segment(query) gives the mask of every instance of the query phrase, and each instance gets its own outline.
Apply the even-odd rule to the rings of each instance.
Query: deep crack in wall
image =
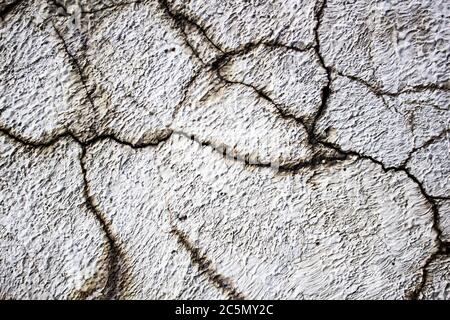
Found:
[[[322,298],[375,299],[450,299],[450,195],[450,62],[450,8],[446,1],[402,1],[360,0],[350,4],[343,0],[136,1],[102,0],[5,1],[0,4],[0,187],[0,298],[117,299],[218,299]]]

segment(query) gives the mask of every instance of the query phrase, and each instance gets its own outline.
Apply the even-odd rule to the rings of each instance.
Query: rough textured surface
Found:
[[[275,105],[270,101],[261,97],[255,90],[239,83],[225,83],[210,73],[205,73],[196,78],[182,107],[177,114],[174,121],[173,129],[206,144],[210,144],[226,153],[233,158],[244,159],[252,163],[269,164],[287,167],[292,167],[299,163],[310,161],[321,152],[326,155],[324,148],[316,148],[309,143],[306,129],[293,119],[284,119]]]
[[[150,148],[140,151],[132,151],[127,147],[106,145],[96,146],[93,158],[100,164],[108,160],[108,167],[93,165],[89,173],[95,187],[109,195],[102,202],[108,205],[104,212],[115,212],[119,204],[124,211],[118,216],[128,222],[122,228],[133,225],[132,231],[141,244],[149,243],[138,234],[155,235],[151,221],[170,221],[170,214],[174,224],[212,260],[218,272],[235,280],[235,285],[247,296],[254,298],[402,298],[420,279],[420,266],[435,249],[430,208],[417,186],[401,173],[384,173],[379,166],[368,161],[348,160],[330,168],[319,166],[315,172],[303,170],[294,175],[276,175],[271,168],[246,169],[245,165],[226,160],[210,147],[203,147],[183,136],[176,135],[159,148]],[[123,196],[122,189],[134,189],[133,197]],[[156,264],[165,266],[161,259],[156,259]],[[139,248],[141,257],[145,257],[145,250]],[[145,266],[151,265],[151,259],[147,258]],[[164,272],[172,274],[167,265]],[[141,223],[129,223],[137,218]],[[115,186],[113,190],[104,186]],[[155,245],[150,250],[158,250]]]
[[[333,93],[329,98],[327,108],[318,122],[317,127],[317,134],[323,137],[325,141],[341,146],[344,150],[352,150],[376,158],[387,166],[399,166],[405,163],[413,152],[411,161],[414,168],[424,168],[433,170],[435,166],[447,167],[443,171],[448,170],[448,149],[450,126],[450,93],[441,90],[435,91],[426,90],[422,92],[406,93],[396,96],[386,96],[377,94],[361,83],[346,77],[337,76],[331,87]],[[438,158],[426,164],[426,159],[430,153],[430,148],[436,148],[432,154]],[[439,179],[444,185],[448,180],[448,173],[442,172]],[[438,138],[442,139],[440,143],[427,144]],[[442,190],[445,194],[449,194],[449,190]]]
[[[56,135],[61,133],[68,127],[74,130],[86,130],[79,126],[80,118],[77,111],[88,114],[90,110],[84,110],[87,103],[84,90],[79,76],[65,51],[53,27],[48,23],[38,23],[39,5],[33,2],[28,6],[26,2],[18,5],[16,14],[9,14],[1,24],[0,44],[1,52],[0,67],[2,74],[0,78],[0,126],[8,128],[16,134],[24,138],[35,141],[47,140]]]
[[[242,0],[236,1],[170,0],[2,0],[0,10],[0,298],[117,299],[264,299],[277,298],[300,299],[449,299],[450,203],[450,62],[450,8],[445,1]]]
[[[322,101],[321,96],[323,88],[327,85],[327,76],[325,71],[321,66],[314,50],[309,50],[305,52],[299,52],[281,47],[272,47],[265,45],[260,45],[249,52],[235,57],[220,70],[220,74],[225,78],[230,81],[243,83],[262,91],[266,94],[277,104],[282,108],[285,114],[290,114],[296,117],[311,119],[317,113]]]
[[[449,134],[414,153],[408,163],[408,166],[413,174],[421,181],[428,194],[435,196],[440,196],[445,197],[450,195],[450,158],[449,154],[450,148],[450,134]]]
[[[182,298],[185,290],[192,292],[183,298],[219,298],[218,292],[201,282],[193,286],[196,281],[196,275],[190,266],[189,254],[178,246],[176,239],[170,235],[170,225],[167,218],[167,214],[164,210],[165,202],[161,200],[160,194],[164,191],[161,185],[161,180],[156,163],[156,147],[150,147],[141,151],[136,151],[127,146],[123,146],[113,142],[107,141],[96,144],[87,150],[86,164],[88,168],[87,181],[90,186],[90,193],[98,210],[104,213],[111,226],[112,233],[116,235],[118,245],[122,247],[127,256],[122,269],[118,277],[127,283],[118,294],[118,298],[130,296],[143,299]],[[133,163],[141,163],[144,173],[133,167]],[[130,194],[123,190],[133,190]],[[122,157],[122,151],[126,156]]]
[[[396,1],[363,0],[361,1],[327,0],[326,7],[319,30],[320,40],[322,44],[321,50],[326,64],[345,74],[356,76],[381,89],[390,92],[398,92],[407,88],[415,87],[432,86],[449,88],[450,72],[449,51],[450,31],[448,25],[450,14],[449,4],[446,0]]]
[[[425,284],[421,295],[421,299],[446,300],[450,300],[450,258],[447,256],[440,256],[428,266],[428,270],[429,276]]]
[[[109,267],[107,258],[109,249],[100,224],[96,219],[94,213],[89,208],[83,195],[83,180],[79,158],[82,150],[75,142],[68,139],[62,140],[53,146],[35,149],[23,146],[1,134],[0,139],[0,187],[1,191],[0,204],[0,298],[37,298],[41,299],[54,298],[62,299],[96,297],[101,296],[107,280]]]
[[[442,201],[438,201],[439,206],[439,210],[438,208],[440,214],[439,219],[439,224],[442,231],[442,237],[444,241],[450,242],[450,200],[440,200]]]
[[[168,0],[167,2],[172,11],[178,12],[199,24],[213,41],[224,51],[229,51],[239,49],[249,43],[266,42],[270,43],[276,41],[286,45],[302,49],[313,43],[314,13],[315,1],[295,0],[288,1],[278,0],[273,1],[255,0],[222,1],[218,0],[207,1],[183,0]]]

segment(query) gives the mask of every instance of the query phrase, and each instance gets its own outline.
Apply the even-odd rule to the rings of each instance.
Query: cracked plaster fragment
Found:
[[[427,146],[416,151],[411,157],[407,164],[407,166],[410,171],[423,185],[425,190],[429,195],[437,197],[450,197],[450,136],[447,134],[442,138]]]
[[[220,69],[220,74],[229,81],[244,83],[252,86],[265,93],[277,104],[279,104],[285,114],[289,114],[299,118],[306,118],[310,120],[315,116],[322,102],[322,90],[328,83],[326,71],[322,68],[318,59],[313,49],[303,52],[301,52],[283,47],[279,47],[263,45],[259,45],[254,49],[242,55],[233,57],[230,62]]]
[[[292,167],[299,163],[311,161],[315,157],[333,154],[329,151],[309,144],[307,131],[301,124],[292,119],[284,119],[273,104],[259,95],[254,89],[241,84],[234,84],[226,83],[209,72],[203,72],[193,83],[187,99],[176,115],[172,128],[176,132],[180,132],[201,142],[212,145],[229,156],[248,161],[254,164],[272,165],[286,167]]]
[[[308,12],[305,21],[297,21],[302,15],[293,16],[291,22],[266,19],[257,13],[250,24],[244,19],[249,12],[263,10],[276,17],[289,15],[282,10],[271,12],[280,2],[259,1],[207,3],[190,12],[196,3],[169,0],[169,7],[188,16],[188,20],[170,14],[155,2],[146,1],[138,5],[116,0],[82,1],[82,15],[71,3],[76,1],[53,0],[58,9],[45,20],[32,20],[38,2],[27,1],[28,7],[16,7],[1,20],[0,54],[8,59],[0,61],[0,88],[7,96],[0,98],[0,127],[23,139],[35,142],[54,138],[67,129],[83,141],[95,134],[114,135],[113,139],[135,144],[154,143],[169,136],[172,113],[177,112],[178,132],[163,146],[137,151],[113,141],[95,143],[87,165],[92,167],[91,180],[96,207],[107,211],[122,248],[131,252],[130,258],[115,276],[126,277],[130,260],[134,277],[129,292],[120,292],[117,297],[133,297],[218,298],[218,291],[206,283],[204,270],[195,268],[193,259],[174,238],[166,219],[168,207],[173,211],[177,228],[205,252],[219,271],[231,276],[249,297],[330,297],[366,298],[403,297],[419,284],[423,262],[436,250],[435,234],[430,235],[430,206],[419,193],[435,195],[443,241],[448,239],[448,187],[449,176],[448,151],[448,91],[434,89],[448,86],[448,50],[443,46],[449,39],[447,29],[439,30],[449,11],[443,2],[416,1],[388,4],[379,1],[355,3],[356,17],[366,10],[368,27],[356,21],[357,30],[370,30],[370,38],[351,33],[349,48],[328,48],[330,23],[322,24],[315,52],[325,55],[325,63],[340,73],[352,75],[366,89],[354,88],[339,97],[354,102],[355,110],[340,110],[335,114],[323,114],[327,121],[339,123],[339,129],[329,127],[322,118],[318,133],[340,144],[379,160],[386,166],[406,164],[410,180],[401,172],[382,172],[379,166],[367,160],[347,160],[334,166],[314,164],[307,172],[300,168],[275,175],[270,170],[219,159],[223,146],[235,156],[266,164],[280,161],[286,167],[324,155],[313,135],[304,139],[302,121],[295,123],[290,115],[310,117],[315,109],[282,110],[283,105],[267,103],[294,100],[279,88],[269,90],[268,100],[262,93],[268,89],[261,76],[273,73],[284,56],[270,55],[283,51],[310,48],[313,42],[304,40],[317,24]],[[197,92],[187,100],[188,107],[179,105],[202,63],[225,62],[231,57],[225,77],[242,83],[251,78],[248,85],[224,83],[212,78],[194,88]],[[151,49],[134,51],[149,34],[163,35],[152,43],[157,50],[167,41],[183,48],[179,64],[165,71],[161,54],[151,63],[139,60]],[[97,297],[106,281],[102,271],[77,281],[68,297]],[[444,276],[436,280],[425,274],[424,294],[445,298],[447,281]],[[155,103],[151,98],[164,99],[160,92],[147,89],[153,79],[149,74],[165,82],[170,81],[166,104]],[[255,115],[230,109],[234,90],[244,98],[243,108],[251,105]],[[260,49],[259,65],[254,60],[246,75],[234,66]],[[330,0],[319,20],[326,21],[329,8],[336,15],[335,1]],[[206,39],[211,39],[225,50],[237,50],[220,60],[221,51]],[[161,198],[162,193],[169,198],[164,207],[150,198]],[[159,224],[134,227],[149,217]],[[219,11],[225,7],[225,14],[203,17],[205,12]],[[350,29],[339,24],[331,26],[345,35]],[[336,121],[352,112],[348,119],[355,127]],[[290,216],[291,208],[303,210],[301,217]],[[394,29],[391,40],[378,30]],[[155,254],[163,263],[147,265]],[[324,89],[322,85],[309,88],[316,100],[316,91]],[[56,107],[43,109],[49,99],[54,99]],[[443,273],[431,259],[432,273]],[[48,94],[52,82],[62,87]],[[195,142],[185,139],[195,128]],[[209,98],[218,94],[221,98],[211,105]],[[298,32],[291,33],[300,24],[309,25]],[[0,292],[0,297],[14,297],[12,293]],[[317,70],[311,63],[301,70]],[[291,273],[296,266],[308,271]],[[198,142],[217,148],[199,148]],[[283,73],[275,71],[279,81],[283,81]],[[124,205],[120,202],[136,191]],[[205,113],[213,122],[203,122]],[[263,51],[268,44],[277,49]],[[54,146],[70,141],[64,138]],[[48,66],[40,60],[55,62]],[[332,236],[315,239],[330,232]],[[301,226],[310,224],[306,233]],[[111,162],[112,168],[101,169]],[[259,94],[248,86],[259,88]],[[168,258],[166,248],[174,255]],[[317,5],[312,0],[306,7]],[[24,104],[21,95],[29,98]],[[273,131],[276,139],[268,138]],[[330,255],[320,255],[330,249]]]
[[[445,255],[439,255],[436,259],[429,264],[427,268],[427,278],[419,298],[427,300],[450,300],[450,257]]]
[[[426,142],[448,129],[448,118],[450,114],[447,103],[450,96],[449,93],[441,90],[406,93],[395,96],[382,96],[371,91],[367,86],[346,77],[337,76],[333,81],[331,88],[332,93],[328,101],[326,110],[319,120],[316,127],[316,133],[329,143],[337,144],[345,150],[351,150],[375,158],[380,161],[387,167],[399,166],[404,164],[414,150],[420,147]]]
[[[90,298],[100,297],[106,284],[109,268],[108,264],[109,246],[100,224],[95,218],[94,213],[89,210],[83,195],[83,179],[79,160],[81,153],[80,147],[74,141],[64,139],[48,147],[36,148],[25,146],[1,134],[0,141],[0,244],[1,251],[0,262],[0,297],[16,299],[49,299]]]
[[[103,122],[106,130],[123,139],[135,142],[156,141],[167,136],[175,107],[180,103],[184,96],[184,90],[201,64],[193,58],[193,54],[185,44],[180,31],[176,30],[174,23],[156,3],[149,2],[141,5],[127,6],[98,19],[95,31],[88,39],[86,56],[91,67],[89,73],[96,75],[91,79],[95,88],[101,88],[102,97],[93,101],[101,110]],[[134,33],[127,32],[128,29],[134,29]],[[177,77],[172,76],[176,73]]]
[[[125,295],[118,298],[149,299],[173,299],[178,298],[201,299],[217,299],[221,297],[218,291],[207,284],[191,265],[189,255],[177,242],[170,232],[171,228],[168,222],[165,204],[161,197],[161,179],[159,169],[156,163],[159,146],[136,150],[109,140],[99,142],[88,148],[86,159],[87,179],[93,201],[98,209],[104,213],[119,246],[127,255],[127,272],[131,278],[127,286]],[[118,279],[124,277],[119,268]],[[137,164],[143,171],[135,168]]]
[[[216,44],[225,51],[230,51],[238,49],[249,43],[266,42],[276,42],[302,49],[312,44],[314,40],[315,12],[315,1],[293,0],[289,1],[277,0],[244,0],[232,1],[214,0],[210,1],[180,0],[168,0],[167,3],[172,11],[187,16],[201,26],[212,40]]]
[[[442,232],[441,236],[443,241],[449,242],[450,244],[450,199],[448,200],[438,200],[437,202],[438,206],[439,220],[439,225],[440,229]]]
[[[416,185],[403,172],[383,172],[380,166],[366,160],[347,160],[333,167],[319,166],[313,170],[300,170],[295,174],[277,174],[270,168],[248,167],[241,163],[227,159],[209,147],[205,147],[180,135],[173,135],[169,140],[155,148],[136,150],[114,145],[97,146],[89,168],[90,184],[95,186],[99,204],[112,214],[112,222],[138,239],[139,251],[145,252],[136,262],[137,269],[145,261],[147,267],[154,263],[146,253],[145,243],[154,243],[159,253],[160,242],[154,239],[157,232],[148,231],[162,225],[171,211],[174,222],[212,261],[220,274],[226,274],[250,298],[404,298],[407,291],[417,285],[421,278],[421,266],[436,249],[431,208]]]
[[[56,33],[51,24],[42,22],[40,13],[42,8],[38,2],[33,1],[21,7],[19,12],[8,16],[5,20],[0,23],[1,30],[0,45],[0,90],[2,94],[0,98],[0,126],[11,130],[17,135],[25,139],[40,142],[62,133],[68,128],[81,134],[87,126],[82,120],[90,111],[80,79],[63,46],[59,41]]]
[[[36,141],[47,140],[68,130],[84,141],[92,138],[94,134],[113,135],[124,141],[136,144],[155,143],[171,134],[169,128],[174,110],[184,97],[184,92],[191,79],[201,66],[185,42],[181,31],[176,29],[175,23],[158,4],[151,0],[144,3],[124,5],[120,10],[108,9],[89,14],[47,17],[46,22],[36,25],[32,17],[43,8],[34,2],[6,21],[3,27],[7,29],[2,38],[2,53],[7,59],[2,60],[1,71],[4,75],[0,83],[5,94],[2,98],[0,124],[25,139]],[[127,29],[134,29],[135,33],[129,33]],[[173,77],[174,72],[181,76]]]
[[[450,88],[450,52],[448,44],[450,40],[450,30],[447,25],[450,18],[450,8],[447,0],[384,1],[374,0],[353,1],[339,0],[327,0],[319,31],[321,50],[326,65],[334,68],[341,73],[361,78],[373,86],[392,93],[408,88],[419,86],[436,86]]]

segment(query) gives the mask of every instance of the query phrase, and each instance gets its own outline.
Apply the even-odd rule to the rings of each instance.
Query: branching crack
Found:
[[[121,142],[111,136],[99,137],[88,142],[81,142],[77,137],[70,133],[65,133],[46,141],[37,143],[24,140],[12,134],[7,130],[0,128],[0,133],[17,142],[27,147],[34,148],[43,148],[50,147],[65,138],[71,139],[81,146],[80,164],[83,181],[83,195],[85,199],[88,210],[93,213],[94,218],[98,221],[107,240],[109,247],[108,257],[109,261],[109,272],[107,282],[103,290],[103,298],[108,299],[113,299],[121,297],[124,293],[130,279],[126,270],[125,257],[126,255],[118,243],[113,231],[112,232],[111,224],[102,212],[94,203],[93,197],[90,191],[87,176],[87,171],[85,162],[86,150],[88,146],[102,139],[111,139],[119,143]]]
[[[74,55],[71,53],[63,36],[56,26],[53,24],[54,29],[57,35],[63,46],[65,51],[76,70],[78,74],[86,94],[86,96],[91,106],[92,110],[96,111],[95,104],[88,86],[87,79],[85,75],[80,64]],[[96,128],[96,124],[95,122],[91,125],[95,128],[89,128],[94,132],[98,132],[98,128]]]
[[[353,151],[347,151],[334,144],[322,141],[315,135],[315,127],[317,122],[325,110],[327,106],[328,99],[331,93],[330,87],[332,82],[331,74],[334,72],[341,76],[344,76],[350,79],[358,82],[366,86],[376,95],[382,97],[384,102],[384,96],[397,96],[404,93],[419,92],[429,90],[448,90],[448,89],[430,85],[424,86],[418,86],[395,93],[378,90],[365,81],[356,77],[345,75],[336,71],[331,67],[326,66],[320,50],[320,38],[318,32],[325,8],[327,4],[327,0],[320,0],[317,2],[316,17],[317,22],[314,31],[316,43],[314,48],[322,66],[326,70],[328,79],[328,85],[323,89],[322,96],[322,103],[313,122],[310,132],[310,139],[312,144],[319,143],[325,147],[333,149],[339,153],[349,156],[354,156],[360,159],[364,159],[369,160],[378,165],[382,168],[384,172],[392,171],[405,173],[418,187],[422,195],[430,204],[432,209],[433,229],[436,233],[436,242],[438,250],[429,256],[421,268],[422,272],[422,278],[420,282],[414,290],[408,294],[408,298],[413,299],[418,298],[426,282],[428,275],[427,268],[431,262],[435,259],[437,255],[443,253],[448,254],[448,244],[441,239],[442,232],[439,227],[439,215],[438,206],[436,202],[436,198],[428,194],[420,181],[408,170],[404,164],[398,167],[387,167],[380,161],[372,157]],[[432,143],[435,139],[431,139],[428,143]]]
[[[354,156],[360,159],[370,160],[372,162],[380,166],[384,172],[402,172],[406,174],[410,180],[412,180],[418,187],[423,197],[427,200],[431,207],[432,213],[432,221],[433,219],[432,227],[436,234],[436,238],[435,240],[438,250],[430,255],[421,268],[422,272],[422,278],[419,284],[413,291],[409,293],[407,297],[411,299],[417,299],[419,296],[427,279],[428,274],[427,272],[427,268],[432,261],[440,254],[448,254],[448,244],[442,240],[442,232],[439,226],[439,212],[438,205],[436,201],[437,198],[429,195],[426,191],[423,185],[405,166],[391,167],[387,167],[380,161],[370,156],[359,153],[355,151],[343,150],[339,147],[330,143],[322,141],[317,141],[321,144],[330,148],[332,148],[339,152],[350,156]]]
[[[308,132],[308,127],[306,124],[304,119],[300,117],[294,115],[288,111],[286,111],[286,108],[277,103],[267,94],[262,90],[251,84],[246,83],[238,81],[232,81],[227,79],[220,74],[220,70],[218,70],[217,74],[220,79],[224,82],[228,84],[235,84],[242,85],[246,87],[250,88],[262,98],[267,101],[277,109],[277,113],[282,119],[287,120],[293,120],[299,124]]]
[[[325,111],[331,93],[332,77],[333,73],[357,82],[363,85],[376,95],[384,100],[384,96],[395,97],[402,94],[437,90],[450,91],[450,88],[433,85],[420,85],[394,92],[386,91],[375,87],[363,79],[337,71],[332,67],[326,65],[321,50],[319,31],[324,11],[327,6],[327,0],[317,0],[315,8],[315,17],[316,23],[313,29],[315,42],[302,48],[293,47],[270,41],[261,40],[254,43],[248,43],[232,51],[224,50],[209,37],[207,31],[196,22],[184,15],[173,11],[166,0],[158,0],[162,7],[170,18],[176,22],[176,26],[180,29],[186,43],[191,49],[195,56],[201,60],[199,54],[188,40],[188,36],[183,29],[183,24],[188,23],[194,25],[215,48],[223,54],[210,64],[211,68],[216,71],[220,78],[227,83],[244,85],[252,89],[261,97],[272,104],[283,119],[295,121],[305,128],[309,142],[313,146],[321,146],[335,151],[339,155],[335,157],[316,157],[311,160],[288,166],[278,168],[279,170],[293,173],[302,168],[312,168],[326,164],[331,164],[353,157],[370,161],[380,166],[384,172],[402,172],[417,185],[423,197],[429,202],[432,211],[433,229],[437,234],[436,239],[437,251],[433,252],[421,267],[422,273],[422,278],[414,290],[408,293],[408,298],[413,299],[419,298],[429,276],[427,268],[438,255],[445,254],[450,254],[450,243],[442,241],[442,232],[439,227],[439,212],[437,200],[449,200],[450,197],[436,197],[428,194],[423,185],[409,170],[406,165],[414,152],[428,146],[449,133],[448,129],[433,137],[420,146],[413,149],[404,163],[396,167],[387,167],[379,160],[352,150],[343,150],[340,146],[321,140],[315,133],[316,124]],[[262,44],[273,47],[281,47],[291,50],[304,51],[313,49],[318,58],[320,66],[326,71],[327,83],[322,89],[321,96],[321,103],[309,127],[305,123],[304,119],[285,112],[283,107],[278,104],[263,91],[250,84],[234,81],[230,81],[221,76],[219,70],[233,56],[243,54]],[[202,145],[211,145],[214,150],[226,154],[227,146],[215,146],[208,142],[202,142],[195,137],[179,131],[171,131],[165,136],[156,142],[149,142],[131,143],[120,139],[113,135],[101,134],[82,142],[75,134],[68,130],[42,141],[33,141],[14,134],[11,129],[0,128],[0,133],[24,145],[32,147],[45,147],[53,145],[63,138],[71,138],[79,144],[82,150],[80,161],[84,186],[84,195],[88,207],[100,224],[110,246],[110,272],[104,294],[105,298],[109,299],[117,297],[123,293],[125,279],[119,279],[123,272],[124,253],[111,228],[111,224],[102,212],[97,207],[89,187],[85,160],[87,147],[97,142],[108,139],[136,149],[154,146],[170,138],[173,133],[184,136]],[[241,299],[246,298],[234,285],[232,280],[220,274],[214,267],[212,261],[195,246],[184,232],[180,230],[172,223],[170,209],[169,218],[171,226],[171,233],[176,237],[179,244],[189,252],[192,261],[204,276],[227,296],[232,299]],[[63,46],[65,51],[78,74],[92,109],[96,110],[93,98],[90,91],[87,79],[80,64],[71,52],[60,31],[53,25],[55,31]],[[93,14],[103,10],[112,9],[143,2],[139,0],[104,7],[90,11],[83,11],[84,14]],[[6,5],[0,13],[0,20],[4,18],[25,0],[19,0]],[[271,167],[268,163],[252,164],[248,156],[234,156],[233,159],[255,167]],[[185,100],[189,89],[200,72],[197,72],[185,88]],[[97,129],[93,123],[94,128],[89,129],[97,133]],[[67,13],[66,7],[62,7],[63,11]],[[59,2],[53,1],[57,7]]]
[[[434,136],[429,139],[424,143],[421,145],[417,147],[414,147],[409,153],[407,158],[404,162],[403,165],[406,166],[406,165],[410,160],[413,154],[418,151],[431,145],[437,141],[445,137],[445,136],[450,134],[450,129],[446,129],[442,131],[439,134]]]

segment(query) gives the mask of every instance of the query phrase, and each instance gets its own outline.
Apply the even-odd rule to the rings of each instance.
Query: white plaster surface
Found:
[[[81,0],[28,1],[0,0],[0,299],[449,299],[450,204],[450,59],[450,7],[446,1],[241,0],[237,1],[173,0]]]

